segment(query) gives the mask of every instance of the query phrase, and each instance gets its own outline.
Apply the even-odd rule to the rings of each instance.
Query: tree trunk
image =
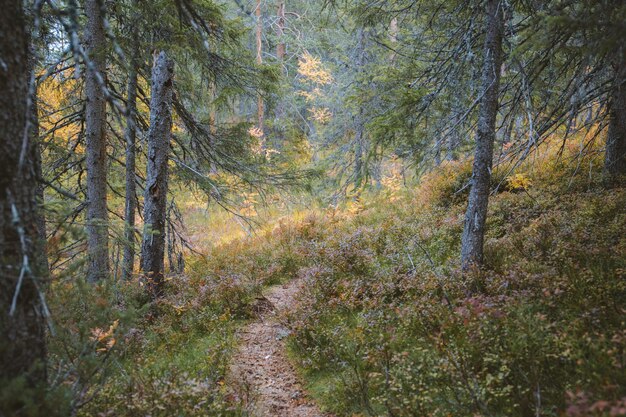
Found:
[[[363,180],[365,176],[364,159],[365,150],[363,133],[362,112],[360,109],[355,119],[355,154],[354,177],[354,185],[357,190],[362,184]]]
[[[47,244],[46,219],[44,209],[45,200],[44,185],[42,182],[43,176],[41,165],[41,150],[39,140],[39,126],[38,122],[36,98],[33,96],[33,103],[34,109],[32,113],[33,121],[33,132],[31,137],[35,147],[35,153],[37,160],[35,165],[36,169],[37,187],[36,193],[37,209],[37,222],[38,236],[41,247],[41,259],[42,277],[47,277],[49,274],[49,264],[47,256]]]
[[[284,70],[286,50],[286,44],[284,39],[285,23],[285,0],[279,0],[277,10],[277,19],[278,17],[276,33],[277,38],[276,55],[280,67],[281,75],[285,74]],[[276,149],[282,149],[285,136],[284,115],[285,117],[285,107],[282,96],[277,99],[276,105],[274,125],[275,145]]]
[[[164,260],[167,193],[168,189],[168,161],[172,124],[172,117],[171,112],[173,93],[173,63],[167,56],[165,51],[161,51],[155,58],[152,73],[152,86],[150,106],[150,126],[148,134],[148,158],[147,163],[146,186],[144,196],[144,218],[145,226],[141,251],[141,265],[143,273],[148,277],[148,288],[153,298],[162,295]]]
[[[39,131],[38,104],[35,77],[37,61],[35,45],[31,43],[29,51],[29,65],[28,70],[30,87],[29,90],[31,101],[29,118],[30,118],[30,140],[35,148],[35,172],[37,183],[36,195],[37,207],[37,223],[38,235],[41,252],[40,266],[43,280],[49,277],[49,264],[47,256],[47,246],[46,223],[44,208],[45,198],[42,167],[42,156],[40,144]],[[28,12],[29,26],[34,19],[33,11]]]
[[[607,135],[604,170],[609,176],[626,175],[626,65],[622,64],[617,64],[615,71],[614,86],[609,103],[609,126]]]
[[[257,0],[256,3],[255,15],[257,20],[256,25],[256,61],[259,66],[263,63],[262,56],[262,32],[263,24],[261,12],[261,0]],[[264,103],[263,98],[259,93],[257,100],[257,126],[260,132],[264,132]]]
[[[33,123],[28,120],[32,104],[29,98],[29,43],[22,0],[3,1],[3,8],[0,14],[0,55],[2,62],[0,69],[0,177],[0,277],[0,369],[0,387],[8,386],[9,380],[25,375],[31,386],[44,384],[46,379],[45,364],[46,353],[44,311],[40,289],[43,285],[41,261],[42,255],[37,224],[37,207],[36,203],[38,158],[36,143],[33,139]]]
[[[209,112],[209,131],[211,135],[210,140],[210,144],[214,147],[214,141],[217,136],[217,106],[215,102],[217,98],[217,87],[214,81],[210,81],[210,92],[211,102]],[[209,172],[212,174],[217,174],[218,168],[215,160],[212,158],[210,162]]]
[[[483,245],[490,187],[497,110],[499,104],[498,99],[500,76],[500,69],[502,62],[502,40],[504,29],[504,21],[502,3],[498,0],[489,0],[487,4],[487,13],[485,23],[485,33],[484,56],[482,75],[482,97],[480,102],[478,127],[471,183],[471,187],[465,219],[461,251],[461,263],[464,270],[468,269],[472,264],[481,265],[483,260]]]
[[[276,55],[279,62],[281,66],[281,71],[283,70],[282,66],[286,53],[286,45],[284,40],[285,18],[285,0],[279,0],[278,5],[277,15],[278,19],[277,25],[276,34],[278,41],[276,48]]]
[[[455,74],[451,81],[451,112],[450,125],[446,132],[447,141],[446,146],[446,152],[445,159],[449,161],[455,160],[457,157],[457,151],[461,144],[461,126],[460,124],[463,113],[464,92],[457,76]]]
[[[389,39],[391,43],[392,48],[397,48],[397,38],[399,29],[398,28],[398,21],[397,17],[392,18],[392,19],[390,23],[389,30]],[[395,51],[395,50],[391,52],[390,57],[390,62],[393,63],[395,62],[397,55]]]
[[[134,25],[133,30],[133,44],[130,70],[127,89],[127,109],[125,134],[126,150],[125,195],[125,220],[126,224],[124,249],[122,267],[122,279],[127,280],[131,278],[133,273],[135,256],[135,233],[136,191],[135,171],[136,161],[135,150],[136,134],[137,124],[136,122],[137,76],[139,48],[137,34]]]
[[[355,162],[354,169],[354,184],[355,188],[359,188],[362,184],[362,182],[366,175],[366,170],[364,158],[366,151],[366,147],[364,135],[363,107],[359,105],[354,121],[355,137],[354,141],[355,145],[355,153],[354,158]],[[357,35],[357,44],[355,64],[357,77],[359,77],[363,71],[363,67],[365,59],[365,30],[359,27]]]
[[[88,56],[90,60],[86,74],[85,86],[86,106],[86,155],[87,177],[87,250],[88,262],[87,281],[94,283],[107,277],[109,273],[108,240],[107,184],[106,127],[106,102],[104,90],[105,64],[105,34],[103,25],[102,2],[98,0],[86,0],[85,9],[88,19],[85,31],[85,43]]]

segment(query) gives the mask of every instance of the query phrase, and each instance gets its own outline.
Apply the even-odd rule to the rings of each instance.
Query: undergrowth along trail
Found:
[[[320,417],[325,415],[305,396],[294,369],[289,362],[286,353],[284,339],[291,333],[283,320],[286,312],[295,306],[296,296],[303,282],[297,279],[286,284],[270,287],[263,297],[258,298],[255,307],[258,318],[243,329],[240,333],[241,345],[233,357],[228,380],[234,391],[234,395],[243,403],[244,407],[252,416]]]

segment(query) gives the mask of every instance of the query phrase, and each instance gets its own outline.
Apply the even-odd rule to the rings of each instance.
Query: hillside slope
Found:
[[[497,171],[490,205],[485,268],[467,273],[459,272],[459,248],[469,163],[456,161],[431,172],[413,189],[390,186],[377,195],[361,197],[331,211],[311,210],[301,218],[283,217],[251,237],[236,239],[214,247],[208,256],[190,261],[187,275],[170,279],[165,297],[148,314],[120,326],[127,335],[117,371],[97,397],[81,411],[106,410],[117,415],[170,415],[174,411],[188,415],[245,415],[246,399],[233,394],[244,382],[226,378],[230,366],[238,366],[246,344],[235,333],[256,318],[256,304],[265,287],[297,279],[303,284],[292,307],[282,316],[281,325],[290,330],[286,340],[289,356],[309,397],[315,399],[322,411],[339,416],[365,415],[380,416],[607,416],[626,415],[626,186],[606,184],[600,175],[578,171],[566,156],[547,156],[519,167],[514,176]],[[580,163],[595,168],[593,159]]]

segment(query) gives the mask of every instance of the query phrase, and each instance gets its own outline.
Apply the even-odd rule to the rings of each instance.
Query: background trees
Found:
[[[150,48],[167,45],[176,67],[174,131],[171,156],[174,177],[228,206],[238,200],[237,192],[227,197],[235,182],[253,189],[267,183],[278,185],[297,176],[292,169],[323,169],[328,175],[312,184],[327,203],[375,187],[399,164],[403,178],[416,177],[447,160],[462,159],[469,155],[474,134],[480,122],[482,49],[485,35],[482,2],[423,3],[398,1],[325,3],[297,2],[259,3],[218,6],[209,2],[166,1],[150,4],[130,1],[117,4],[104,14],[104,3],[86,3],[84,18],[76,7],[45,6],[42,11],[51,47],[44,51],[46,73],[38,73],[44,88],[42,145],[48,194],[65,198],[64,209],[51,216],[54,234],[66,245],[63,257],[52,261],[53,269],[68,259],[79,260],[77,248],[83,238],[73,239],[61,224],[99,208],[85,217],[89,248],[104,247],[105,238],[112,239],[112,275],[130,274],[135,237],[135,203],[143,188],[146,147],[142,144],[149,126],[148,113]],[[612,37],[603,42],[601,33],[620,27],[617,19],[601,20],[604,15],[619,16],[623,9],[611,2],[537,6],[513,2],[508,9],[498,109],[493,126],[496,168],[510,174],[531,149],[559,129],[581,129],[598,123],[609,134],[606,170],[618,170],[620,157],[619,111],[608,111],[611,102],[619,106],[621,48]],[[77,79],[72,58],[86,59],[92,53],[95,58],[84,68],[85,84]],[[90,144],[97,130],[111,142],[104,158],[102,149]],[[105,209],[105,194],[125,194],[123,214],[117,202]],[[259,125],[261,118],[265,127],[241,143],[240,133]],[[90,117],[94,105],[101,111],[108,99],[108,117]],[[83,53],[76,42],[84,25],[87,50]],[[582,38],[596,44],[595,52],[579,45]],[[102,256],[89,256],[100,263],[97,270],[107,270]],[[118,246],[123,248],[125,262],[115,260]],[[126,233],[120,233],[118,219],[126,219]],[[585,15],[597,23],[576,25]],[[108,215],[114,219],[107,229],[101,223]],[[242,36],[250,41],[246,48],[236,40]],[[578,123],[585,115],[593,115],[589,123]],[[561,93],[546,94],[549,84]],[[126,179],[123,187],[117,180],[123,171]],[[159,18],[159,25],[147,18],[150,14]],[[251,145],[261,140],[261,152]],[[73,93],[85,88],[84,97]],[[288,175],[277,175],[279,166]],[[133,147],[133,132],[139,136]],[[91,189],[99,196],[88,197]]]
[[[601,159],[607,187],[620,185],[626,169],[626,69],[623,45],[626,7],[617,0],[532,2],[487,0],[455,1],[374,0],[318,1],[121,0],[47,1],[8,4],[2,27],[0,74],[3,127],[0,202],[3,213],[0,236],[3,320],[3,366],[10,378],[29,373],[28,364],[45,359],[44,294],[63,297],[71,314],[61,309],[64,337],[49,337],[52,365],[71,392],[69,409],[78,410],[96,394],[97,378],[105,379],[108,359],[122,329],[129,330],[146,302],[167,294],[166,273],[186,281],[184,256],[196,261],[198,249],[198,218],[220,230],[232,226],[250,238],[262,220],[263,205],[275,218],[311,206],[334,211],[345,206],[358,213],[364,201],[379,195],[391,199],[428,181],[431,172],[453,172],[443,208],[467,201],[464,230],[448,237],[461,250],[436,260],[450,269],[490,268],[482,248],[489,221],[488,198],[502,191],[527,192],[528,179],[516,170],[546,145],[568,156],[573,178],[584,167],[592,178]],[[245,316],[240,305],[224,307]],[[42,255],[41,240],[48,245],[47,257]],[[34,373],[33,380],[44,380],[44,372]],[[32,70],[34,81],[29,89],[27,75]],[[185,230],[189,218],[197,230]],[[44,281],[49,264],[51,285]],[[141,260],[134,256],[141,241]],[[287,260],[280,268],[293,268]],[[228,295],[218,305],[228,305]]]

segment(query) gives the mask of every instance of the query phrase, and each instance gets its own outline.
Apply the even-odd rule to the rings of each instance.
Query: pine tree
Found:
[[[86,104],[85,109],[87,188],[87,250],[88,262],[87,281],[94,283],[106,278],[109,273],[108,240],[107,182],[106,123],[106,115],[105,78],[106,74],[105,35],[103,20],[103,11],[104,5],[101,0],[85,0],[85,10],[88,19],[85,31],[85,42],[88,58],[85,85]]]
[[[31,387],[45,383],[46,377],[45,367],[46,351],[43,294],[43,277],[45,273],[42,263],[43,256],[37,223],[38,218],[36,201],[38,162],[38,148],[33,134],[34,122],[28,118],[32,113],[33,103],[29,96],[29,41],[22,1],[12,0],[3,3],[3,9],[0,15],[0,54],[2,61],[0,72],[0,123],[2,127],[0,134],[0,277],[0,386],[17,377],[26,376]]]
[[[127,96],[127,103],[126,126],[124,135],[126,143],[125,192],[125,202],[124,217],[126,224],[125,236],[126,244],[124,248],[122,267],[122,275],[123,279],[128,279],[132,276],[133,272],[135,257],[135,214],[137,209],[136,194],[136,176],[135,172],[136,158],[137,105],[136,107],[139,58],[139,42],[136,18],[132,25],[131,35],[132,49],[131,53],[130,70],[128,75]]]
[[[462,237],[461,258],[462,268],[467,269],[473,264],[481,264],[483,260],[483,243],[485,230],[492,169],[496,119],[499,102],[499,85],[502,60],[502,43],[504,28],[503,5],[499,0],[488,0],[485,18],[485,39],[483,55],[482,84],[482,96],[479,109],[479,116],[471,183],[471,188],[465,218],[464,229]]]

